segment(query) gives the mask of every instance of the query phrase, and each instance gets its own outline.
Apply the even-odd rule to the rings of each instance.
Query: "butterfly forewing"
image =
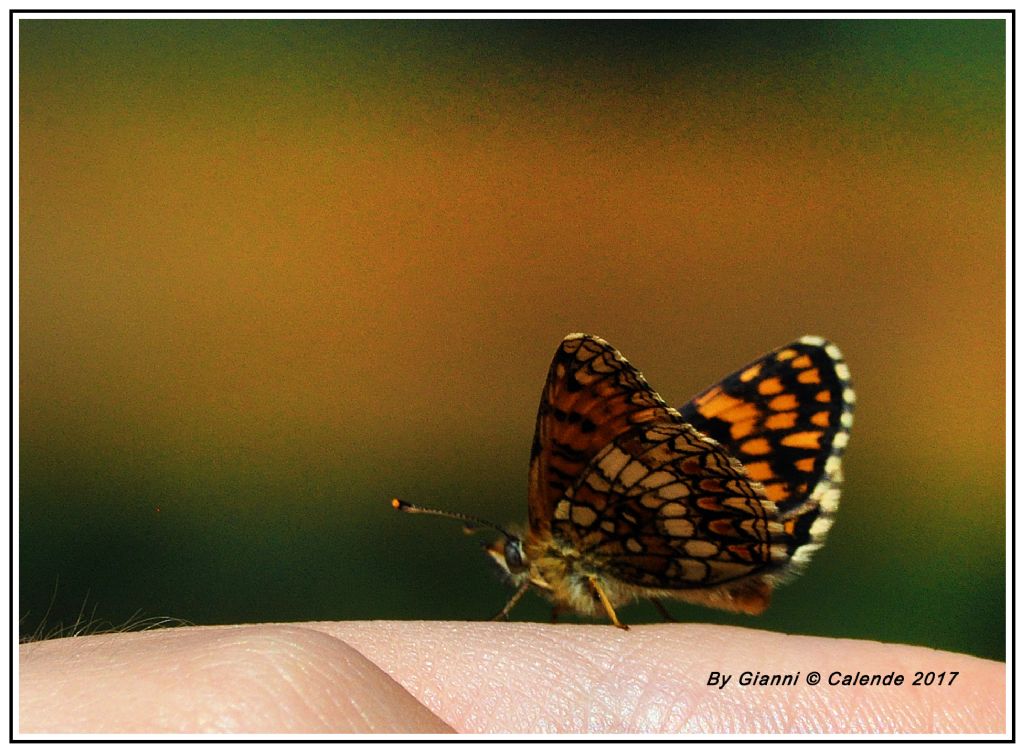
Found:
[[[716,440],[743,464],[748,477],[763,484],[767,497],[775,502],[797,546],[823,535],[838,504],[839,485],[842,479],[840,459],[848,439],[854,400],[847,367],[838,348],[819,337],[805,337],[761,357],[701,393],[680,409],[683,419]]]
[[[563,340],[551,364],[539,407],[531,458],[529,492],[529,521],[532,530],[543,531],[550,529],[555,504],[576,481],[593,458],[619,436],[635,426],[678,415],[649,386],[641,374],[604,340],[590,335],[572,334]]]

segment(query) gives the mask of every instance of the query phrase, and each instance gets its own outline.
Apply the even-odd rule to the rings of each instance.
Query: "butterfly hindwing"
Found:
[[[561,539],[572,541],[581,553],[600,563],[602,569],[622,582],[653,589],[675,590],[720,587],[734,581],[784,566],[788,558],[787,535],[763,489],[745,476],[742,468],[719,444],[677,418],[674,422],[647,423],[619,436],[611,445],[598,454],[555,509],[554,530]]]

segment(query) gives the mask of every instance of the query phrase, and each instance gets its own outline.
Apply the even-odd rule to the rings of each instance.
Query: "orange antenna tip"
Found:
[[[482,528],[490,528],[496,530],[509,540],[518,540],[516,537],[500,526],[479,518],[461,513],[441,510],[418,506],[397,498],[392,498],[391,504],[394,509],[405,512],[443,517],[463,522],[463,528],[468,534]]]

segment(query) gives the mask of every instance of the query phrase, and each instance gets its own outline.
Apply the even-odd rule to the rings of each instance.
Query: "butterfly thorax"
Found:
[[[590,581],[596,578],[612,604],[616,607],[637,597],[637,588],[606,576],[606,563],[599,558],[579,551],[575,543],[558,538],[549,531],[531,529],[524,540],[498,541],[486,549],[515,587],[519,588],[528,582],[558,607],[593,616],[603,614],[600,602]]]

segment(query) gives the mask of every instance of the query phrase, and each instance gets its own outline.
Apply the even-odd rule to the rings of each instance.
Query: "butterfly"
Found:
[[[669,618],[660,599],[668,598],[754,615],[767,609],[774,587],[798,571],[821,545],[837,511],[842,478],[841,459],[849,438],[855,400],[848,368],[838,348],[822,338],[808,336],[770,352],[700,393],[678,410],[669,406],[617,350],[597,336],[577,333],[565,336],[554,356],[541,397],[530,460],[527,531],[524,537],[473,516],[427,508],[393,498],[396,510],[462,519],[469,530],[489,526],[502,536],[486,550],[517,589],[496,618],[504,618],[528,590],[535,589],[551,600],[557,610],[607,618],[616,626],[626,629],[615,609],[638,598],[648,598]]]

